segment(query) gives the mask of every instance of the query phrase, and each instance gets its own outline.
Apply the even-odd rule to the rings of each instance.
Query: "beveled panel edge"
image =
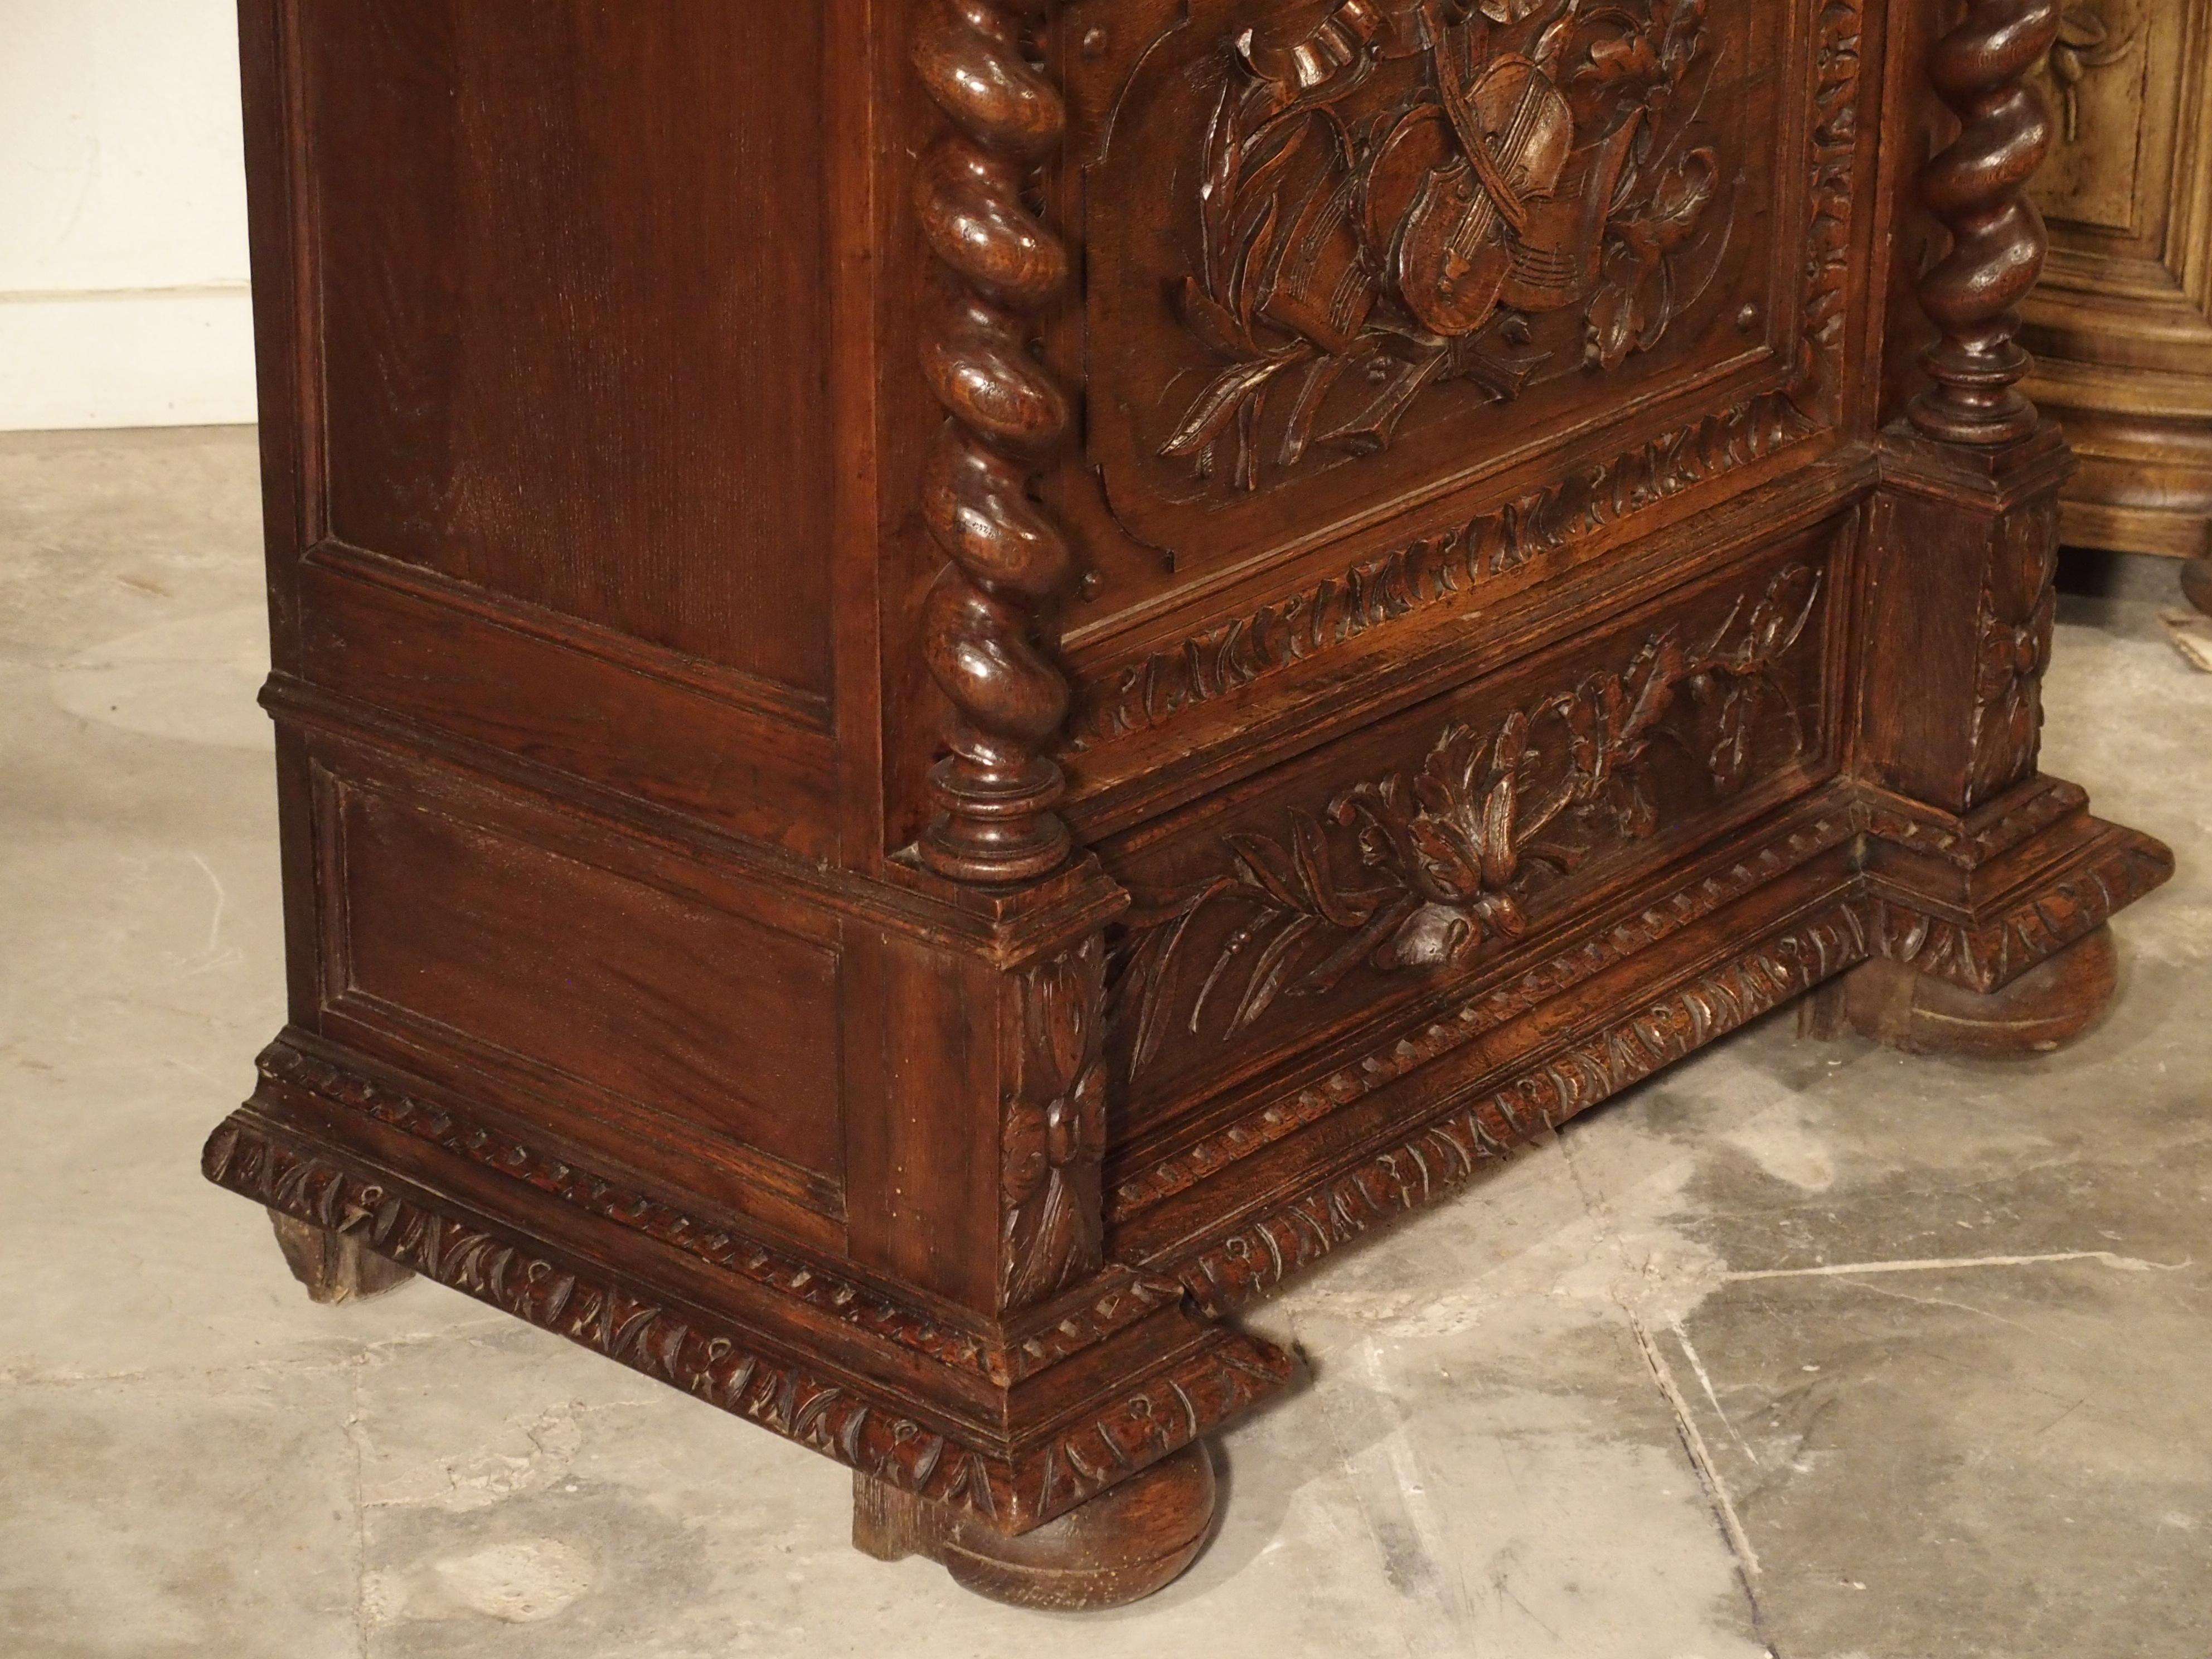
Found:
[[[363,547],[328,537],[307,549],[303,562],[398,592],[654,680],[702,693],[769,721],[829,734],[835,730],[832,697],[651,642],[610,626],[582,619]]]
[[[321,1035],[451,1087],[493,1093],[538,1133],[562,1137],[554,1119],[563,1117],[620,1130],[669,1166],[716,1170],[735,1184],[727,1201],[792,1237],[826,1237],[842,1224],[846,1203],[842,1171],[813,1170],[718,1128],[459,1028],[369,990],[355,981],[353,932],[343,807],[347,794],[374,797],[603,876],[782,939],[823,957],[842,978],[842,947],[834,922],[734,886],[683,878],[645,845],[582,836],[555,810],[477,786],[453,787],[408,766],[363,766],[363,755],[311,744],[306,757],[317,915],[315,1026]],[[832,1086],[836,1110],[844,1107],[842,1079]]]

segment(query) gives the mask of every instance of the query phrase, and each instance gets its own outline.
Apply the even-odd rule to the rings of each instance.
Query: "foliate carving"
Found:
[[[2172,857],[2162,846],[2131,831],[2112,830],[2107,843],[2080,867],[2014,905],[1998,917],[1978,927],[1934,918],[1907,903],[1880,897],[1870,902],[1870,933],[1880,955],[1973,992],[1991,993],[2105,924],[2113,915],[2171,878]]]
[[[1217,1002],[1227,1011],[1212,1022],[1228,1036],[1250,1028],[1281,995],[1326,994],[1361,967],[1384,972],[1464,964],[1491,939],[1523,933],[1527,897],[1570,874],[1598,849],[1650,837],[1662,821],[1650,763],[1655,743],[1686,752],[1723,796],[1735,793],[1752,775],[1755,739],[1771,714],[1792,733],[1792,757],[1804,744],[1797,712],[1775,669],[1806,634],[1821,589],[1818,570],[1795,564],[1776,574],[1758,600],[1741,599],[1708,638],[1685,641],[1677,627],[1650,636],[1623,667],[1600,671],[1508,716],[1495,731],[1446,726],[1417,773],[1395,772],[1340,792],[1320,817],[1295,810],[1280,837],[1239,832],[1224,837],[1223,872],[1206,882],[1133,911],[1120,952],[1115,1014],[1128,1024],[1132,1075],[1144,1068],[1173,1021],[1197,1035]],[[1183,958],[1198,916],[1232,906],[1241,916],[1200,973]]]
[[[1067,683],[1048,653],[1049,617],[1070,577],[1073,556],[1060,530],[1030,495],[1035,477],[1069,430],[1069,398],[1030,350],[1034,318],[1066,293],[1069,272],[1065,245],[1029,208],[1024,193],[1061,142],[1066,120],[1060,93],[1023,52],[1024,0],[927,0],[917,24],[913,63],[952,128],[921,160],[915,191],[923,229],[947,276],[923,333],[921,367],[948,417],[924,466],[921,513],[933,538],[949,559],[924,605],[925,660],[957,716],[947,757],[931,774],[937,814],[917,849],[930,869],[956,880],[1008,884],[1046,874],[1066,860],[1070,837],[1053,809],[1064,791],[1059,768],[1043,755],[1067,713]]]
[[[1042,1300],[1097,1271],[1103,1259],[1099,1174],[1105,1150],[1105,1068],[1101,1059],[1105,969],[1103,940],[1094,933],[1075,949],[1021,972],[1010,1005],[1009,1048],[1019,1060],[1003,1119],[1001,1306],[1012,1310]]]
[[[1794,406],[1823,423],[1832,424],[1838,416],[1842,385],[1841,358],[1846,348],[1854,192],[1858,150],[1863,0],[1822,0],[1818,19],[1814,70],[1810,219],[1807,240],[1797,372],[1787,391]]]
[[[1626,454],[1531,491],[1504,507],[1358,564],[1297,594],[1186,640],[1174,651],[1152,653],[1103,684],[1089,687],[1068,747],[1078,751],[1098,741],[1156,726],[1182,709],[1212,701],[1273,672],[1419,611],[1462,600],[1471,589],[1545,554],[1555,552],[1708,480],[1782,451],[1814,428],[1790,398],[1776,393],[1668,431]]]
[[[419,1273],[595,1351],[900,1489],[972,1514],[1006,1532],[1026,1531],[1196,1439],[1288,1382],[1290,1358],[1272,1346],[1237,1332],[1207,1329],[1200,1343],[1110,1402],[1011,1457],[997,1456],[872,1402],[851,1388],[760,1352],[749,1334],[634,1297],[619,1284],[562,1266],[529,1246],[442,1212],[429,1194],[368,1180],[234,1119],[216,1129],[203,1153],[207,1178],[280,1212],[347,1237]]]
[[[1291,1359],[1280,1348],[1241,1333],[1216,1329],[1207,1346],[1146,1380],[1106,1410],[1085,1417],[1053,1437],[1040,1452],[1022,1461],[1015,1497],[1040,1517],[1064,1513],[1131,1474],[1196,1441],[1207,1432],[1286,1386],[1293,1372]]]
[[[1657,344],[1676,314],[1699,298],[1717,269],[1727,228],[1720,158],[1686,137],[1699,106],[1705,0],[1643,0],[1585,6],[1584,0],[1344,0],[1299,39],[1270,39],[1266,27],[1243,34],[1198,167],[1199,255],[1176,295],[1183,324],[1224,366],[1199,393],[1160,453],[1247,491],[1258,488],[1263,464],[1295,469],[1314,447],[1362,453],[1388,447],[1402,417],[1430,387],[1460,380],[1506,400],[1562,355],[1605,371]],[[1565,341],[1543,324],[1554,313],[1579,317]]]
[[[1323,1182],[1249,1224],[1206,1243],[1174,1263],[1199,1306],[1218,1317],[1370,1229],[1459,1187],[1515,1147],[1867,958],[1869,943],[1853,905],[1839,903],[1779,934],[1729,965],[1657,999],[1644,1011],[1565,1050],[1472,1103],[1457,1108],[1349,1171]]]
[[[2115,33],[2105,18],[2099,3],[2067,3],[2062,15],[2058,38],[2049,56],[2048,69],[2059,96],[2063,139],[2070,145],[2081,138],[2081,87],[2092,74],[2116,65],[2130,56],[2136,41],[2134,35]]]
[[[1836,422],[1842,384],[1859,131],[1863,0],[1825,0],[1816,23],[1811,190],[1796,353],[1784,386],[1663,432],[1630,452],[1582,469],[1501,507],[1419,538],[1085,684],[1068,747],[1076,750],[1155,726],[1322,652],[1420,611],[1464,602],[1468,592],[1541,556],[1559,551],[1698,485],[1772,455]]]
[[[1967,798],[1970,805],[1987,801],[2034,772],[2044,721],[2041,689],[2053,644],[2058,540],[2057,503],[2048,499],[2002,519],[1979,596],[1977,621],[1975,694]]]
[[[2031,362],[2016,338],[2021,323],[2016,308],[2039,277],[2048,245],[2043,222],[2025,189],[2050,149],[2053,128],[2045,101],[2030,77],[2059,38],[2060,0],[1970,0],[1964,21],[1938,41],[1929,70],[1936,90],[1962,123],[1960,136],[1930,161],[1922,174],[1923,198],[1952,235],[1952,248],[1919,282],[1920,303],[1941,332],[1923,362],[1935,385],[1910,404],[1910,418],[1923,434],[1942,441],[1990,447],[2011,442],[2034,432],[2039,416],[2018,386]]]
[[[740,1333],[716,1328],[634,1297],[618,1285],[571,1271],[523,1246],[438,1212],[413,1195],[354,1176],[331,1163],[298,1151],[233,1122],[218,1128],[203,1154],[206,1177],[283,1213],[348,1237],[419,1273],[605,1355],[904,1489],[970,1507],[988,1491],[989,1475],[981,1459],[915,1423],[874,1409],[835,1384],[761,1356]]]
[[[1109,1215],[1118,1221],[1200,1183],[1226,1167],[1528,1012],[1842,844],[1853,832],[1849,819],[1823,817],[1789,832],[1716,872],[1657,899],[1635,915],[1540,962],[1412,1031],[1397,1032],[1284,1099],[1278,1099],[1116,1184]]]
[[[811,1262],[802,1261],[458,1114],[378,1084],[280,1040],[265,1049],[256,1064],[263,1078],[308,1092],[524,1183],[601,1219],[629,1228],[871,1334],[888,1340],[941,1364],[1011,1384],[1114,1334],[1176,1299],[1175,1286],[1133,1275],[1109,1285],[1095,1302],[1066,1314],[1051,1328],[1001,1348],[975,1334],[940,1322]]]

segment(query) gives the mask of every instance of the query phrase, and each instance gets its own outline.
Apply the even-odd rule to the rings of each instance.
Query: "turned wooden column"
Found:
[[[926,661],[957,715],[947,757],[931,775],[938,811],[920,843],[923,863],[951,880],[1008,884],[1047,874],[1069,856],[1068,831],[1052,810],[1064,792],[1060,769],[1045,752],[1066,717],[1069,691],[1045,637],[1073,566],[1065,537],[1029,494],[1038,468],[1063,441],[1072,421],[1068,394],[1030,352],[1038,316],[1065,296],[1069,274],[1066,246],[1024,199],[1064,137],[1066,118],[1059,89],[1022,55],[1022,27],[1035,6],[991,0],[927,0],[915,39],[914,65],[950,126],[923,158],[916,179],[916,208],[944,277],[921,345],[922,370],[947,416],[926,465],[921,508],[932,536],[950,561],[928,594],[924,618]]]

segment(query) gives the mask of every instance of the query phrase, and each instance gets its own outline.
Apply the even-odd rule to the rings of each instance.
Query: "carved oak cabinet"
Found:
[[[325,1296],[365,1292],[411,1269],[850,1466],[862,1548],[932,1555],[988,1594],[1057,1607],[1127,1601],[1172,1579],[1200,1546],[1214,1498],[1208,1432],[1291,1382],[1290,1357],[1236,1324],[1239,1304],[1625,1086],[1789,1000],[1903,1046],[2027,1053],[2078,1033],[2113,988],[2108,915],[2166,877],[2171,859],[2036,767],[2063,444],[2021,395],[2016,310],[2044,252],[2027,185],[2051,131],[2031,76],[2059,27],[2054,0],[243,0],[291,1018],[204,1156],[209,1176],[274,1212],[295,1266]]]

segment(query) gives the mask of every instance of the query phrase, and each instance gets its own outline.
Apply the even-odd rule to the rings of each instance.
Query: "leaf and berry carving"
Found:
[[[1755,601],[1746,596],[1702,639],[1673,626],[1650,637],[1624,665],[1590,672],[1572,687],[1510,713],[1492,730],[1455,722],[1442,730],[1420,765],[1343,788],[1319,813],[1293,809],[1278,835],[1237,831],[1223,837],[1224,868],[1207,881],[1161,898],[1139,897],[1117,943],[1111,1017],[1127,1042],[1132,1075],[1151,1060],[1172,1028],[1232,1036],[1255,1024],[1281,997],[1328,994],[1357,971],[1390,973],[1462,966],[1494,939],[1519,938],[1529,927],[1528,902],[1601,851],[1653,836],[1665,813],[1652,761],[1658,745],[1669,745],[1728,797],[1751,780],[1761,736],[1786,731],[1794,758],[1806,742],[1796,706],[1777,669],[1808,633],[1821,589],[1819,570],[1796,564],[1780,571]],[[1187,950],[1200,919],[1229,909],[1236,917],[1203,963]]]
[[[1708,70],[1705,0],[1341,0],[1310,33],[1285,42],[1246,31],[1204,140],[1195,265],[1173,294],[1182,324],[1222,366],[1197,394],[1158,450],[1207,481],[1225,474],[1244,492],[1258,489],[1266,464],[1296,469],[1318,449],[1363,454],[1386,447],[1425,391],[1455,380],[1510,401],[1548,367],[1580,362],[1604,372],[1653,347],[1712,281],[1729,237],[1717,153],[1690,141]],[[1580,313],[1579,335],[1540,322]]]

